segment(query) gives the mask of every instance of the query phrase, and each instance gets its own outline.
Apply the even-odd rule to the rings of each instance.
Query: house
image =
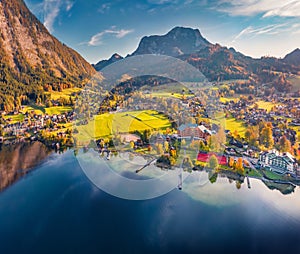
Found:
[[[121,134],[121,140],[126,143],[130,143],[131,141],[136,142],[141,138],[139,136],[134,134],[129,134],[129,133],[127,134]]]
[[[272,150],[268,152],[263,152],[260,154],[258,163],[263,167],[272,171],[279,173],[295,173],[298,167],[298,165],[294,157],[289,153],[288,152],[284,153],[280,153],[276,150]]]
[[[180,138],[185,139],[191,139],[193,138],[198,139],[202,139],[206,140],[212,133],[208,128],[203,125],[191,124],[182,124],[178,129],[178,134]]]

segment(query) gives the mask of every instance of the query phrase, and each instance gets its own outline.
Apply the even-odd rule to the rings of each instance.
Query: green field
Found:
[[[31,113],[29,112],[33,112],[38,115],[42,115],[45,114],[45,108],[42,106],[33,105],[31,106],[24,106],[22,110],[20,111],[22,114],[26,114],[27,112]]]
[[[90,121],[87,125],[80,126],[76,126],[79,132],[76,136],[77,139],[81,141],[88,141],[92,139],[111,136],[111,135],[119,133],[127,133],[137,131],[143,131],[149,129],[153,130],[158,129],[165,129],[171,126],[169,121],[167,117],[155,111],[149,110],[144,111],[137,111],[117,113],[108,113],[100,115],[94,117],[94,120]]]
[[[72,108],[68,106],[56,106],[50,107],[36,106],[32,105],[34,106],[25,106],[21,112],[23,114],[25,114],[27,112],[32,112],[32,110],[35,114],[42,115],[43,115],[47,113],[49,115],[59,114],[63,114],[63,113],[72,111]]]

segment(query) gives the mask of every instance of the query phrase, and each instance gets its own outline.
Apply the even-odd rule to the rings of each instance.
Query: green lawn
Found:
[[[251,177],[262,177],[262,173],[261,173],[257,170],[252,169],[251,171],[249,170],[248,176]]]
[[[273,180],[281,180],[282,178],[282,176],[278,174],[268,170],[263,170],[263,171],[267,177]]]
[[[73,111],[72,110],[72,108],[68,106],[60,106],[46,107],[33,105],[31,106],[24,106],[24,108],[25,109],[21,110],[22,115],[23,114],[27,113],[25,112],[30,112],[34,111],[36,113],[34,114],[43,115],[46,113],[49,115],[60,114],[67,112]]]
[[[87,141],[93,139],[97,139],[101,137],[107,137],[113,134],[120,133],[127,133],[136,131],[143,131],[149,129],[165,129],[171,126],[168,118],[162,115],[155,111],[151,110],[146,110],[144,111],[137,111],[117,113],[108,113],[100,115],[94,117],[94,120],[90,121],[87,125],[80,126],[76,126],[79,132],[76,136],[78,140]]]

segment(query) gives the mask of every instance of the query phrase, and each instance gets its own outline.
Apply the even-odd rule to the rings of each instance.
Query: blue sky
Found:
[[[300,47],[300,0],[200,0],[196,1],[190,0],[143,0],[139,1],[127,0],[104,1],[100,0],[24,0],[29,8],[45,25],[53,35],[66,44],[76,50],[91,63],[95,63],[100,60],[108,58],[115,52],[125,56],[136,49],[140,40],[143,36],[157,34],[164,34],[176,26],[198,28],[204,37],[213,43],[218,43],[223,46],[232,47],[241,52],[252,57],[271,56],[282,57],[296,48]]]

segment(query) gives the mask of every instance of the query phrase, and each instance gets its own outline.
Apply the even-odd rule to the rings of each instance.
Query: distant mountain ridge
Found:
[[[97,64],[93,65],[96,70],[100,70],[113,63],[123,59],[123,57],[116,53],[112,55],[110,59],[106,60],[99,61]]]
[[[164,35],[156,35],[143,37],[140,42],[137,49],[131,54],[126,57],[145,54],[155,54],[172,56],[183,60],[191,64],[197,68],[211,81],[218,81],[236,79],[244,79],[256,83],[268,83],[273,81],[278,78],[277,72],[289,75],[291,73],[300,75],[300,50],[298,49],[287,55],[284,59],[280,59],[272,57],[263,57],[259,59],[255,59],[238,52],[233,48],[224,47],[218,44],[212,44],[203,37],[198,29],[187,28],[183,27],[174,27],[171,31]],[[99,63],[97,70],[101,70]],[[121,58],[115,60],[121,60]],[[109,63],[109,61],[104,63]]]
[[[4,106],[10,108],[14,105],[8,105],[18,103],[17,98],[31,97],[31,99],[42,98],[44,84],[57,85],[63,85],[79,84],[95,72],[92,66],[88,63],[75,51],[60,42],[50,34],[44,26],[28,9],[23,0],[0,0],[0,90],[0,104],[3,110]]]

